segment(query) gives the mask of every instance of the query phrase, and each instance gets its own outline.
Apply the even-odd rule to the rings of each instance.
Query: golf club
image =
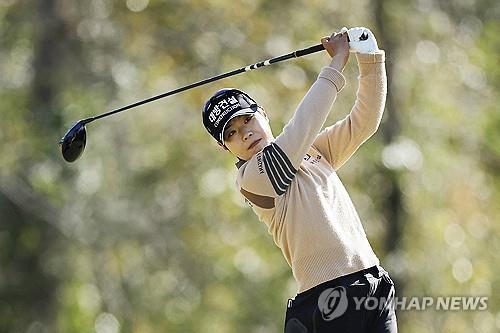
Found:
[[[91,122],[147,103],[196,87],[203,85],[225,78],[279,62],[294,58],[297,58],[306,55],[324,50],[323,44],[318,44],[307,48],[301,49],[279,56],[247,66],[206,79],[145,99],[99,115],[80,120],[73,125],[65,134],[61,139],[59,143],[63,157],[68,162],[73,162],[81,156],[86,146],[86,125]]]

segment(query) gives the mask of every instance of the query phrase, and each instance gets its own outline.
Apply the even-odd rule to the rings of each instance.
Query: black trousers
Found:
[[[386,271],[380,266],[373,267],[331,280],[321,284],[299,294],[293,299],[288,300],[285,322],[285,333],[306,333],[347,332],[354,333],[361,332],[373,332],[377,333],[388,332],[393,333],[397,332],[397,324],[393,300],[395,293],[394,284]]]

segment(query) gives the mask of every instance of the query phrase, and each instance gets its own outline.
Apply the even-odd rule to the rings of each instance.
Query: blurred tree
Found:
[[[58,108],[57,94],[61,89],[58,73],[63,70],[64,57],[61,53],[65,46],[67,40],[62,19],[58,14],[53,0],[38,1],[36,8],[31,8],[24,3],[16,3],[4,14],[5,22],[2,27],[7,31],[6,42],[13,48],[17,45],[29,40],[32,44],[33,59],[31,89],[24,91],[20,89],[12,89],[13,94],[26,94],[25,103],[15,103],[19,110],[9,110],[9,112],[18,112],[14,123],[10,124],[12,129],[17,129],[17,139],[29,142],[32,147],[27,151],[17,151],[16,161],[13,170],[3,170],[0,185],[0,209],[2,217],[1,229],[2,234],[1,253],[2,278],[0,282],[0,300],[4,306],[0,307],[0,331],[9,332],[30,330],[35,331],[53,330],[56,326],[54,320],[57,309],[56,292],[61,276],[55,276],[47,266],[47,260],[59,248],[60,235],[53,226],[55,216],[51,210],[51,205],[45,198],[43,192],[35,190],[33,182],[33,175],[43,162],[41,158],[46,154],[56,157],[56,152],[42,141],[60,128],[60,115],[55,112]],[[32,29],[31,33],[15,28],[30,23]],[[29,23],[25,18],[31,16],[35,18]],[[23,126],[18,121],[24,121]]]

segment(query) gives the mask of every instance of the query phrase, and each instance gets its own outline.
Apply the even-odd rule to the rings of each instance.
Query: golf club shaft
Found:
[[[232,76],[249,71],[275,63],[322,51],[324,48],[322,44],[318,44],[307,48],[301,49],[276,57],[247,66],[228,72],[206,79],[178,88],[174,90],[157,95],[122,107],[99,115],[88,118],[84,120],[85,123],[89,123],[95,120],[109,116],[159,99],[199,86]]]

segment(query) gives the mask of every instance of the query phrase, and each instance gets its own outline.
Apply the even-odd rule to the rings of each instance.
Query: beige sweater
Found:
[[[377,130],[383,113],[387,88],[385,68],[385,53],[381,51],[375,54],[356,54],[359,67],[359,85],[356,101],[349,115],[331,126],[321,130],[337,95],[345,83],[344,75],[330,67],[324,67],[316,80],[302,100],[292,118],[274,142],[240,166],[238,172],[237,185],[261,221],[265,223],[292,270],[298,285],[298,293],[327,281],[380,263],[369,243],[355,208],[336,172],[362,144]]]

